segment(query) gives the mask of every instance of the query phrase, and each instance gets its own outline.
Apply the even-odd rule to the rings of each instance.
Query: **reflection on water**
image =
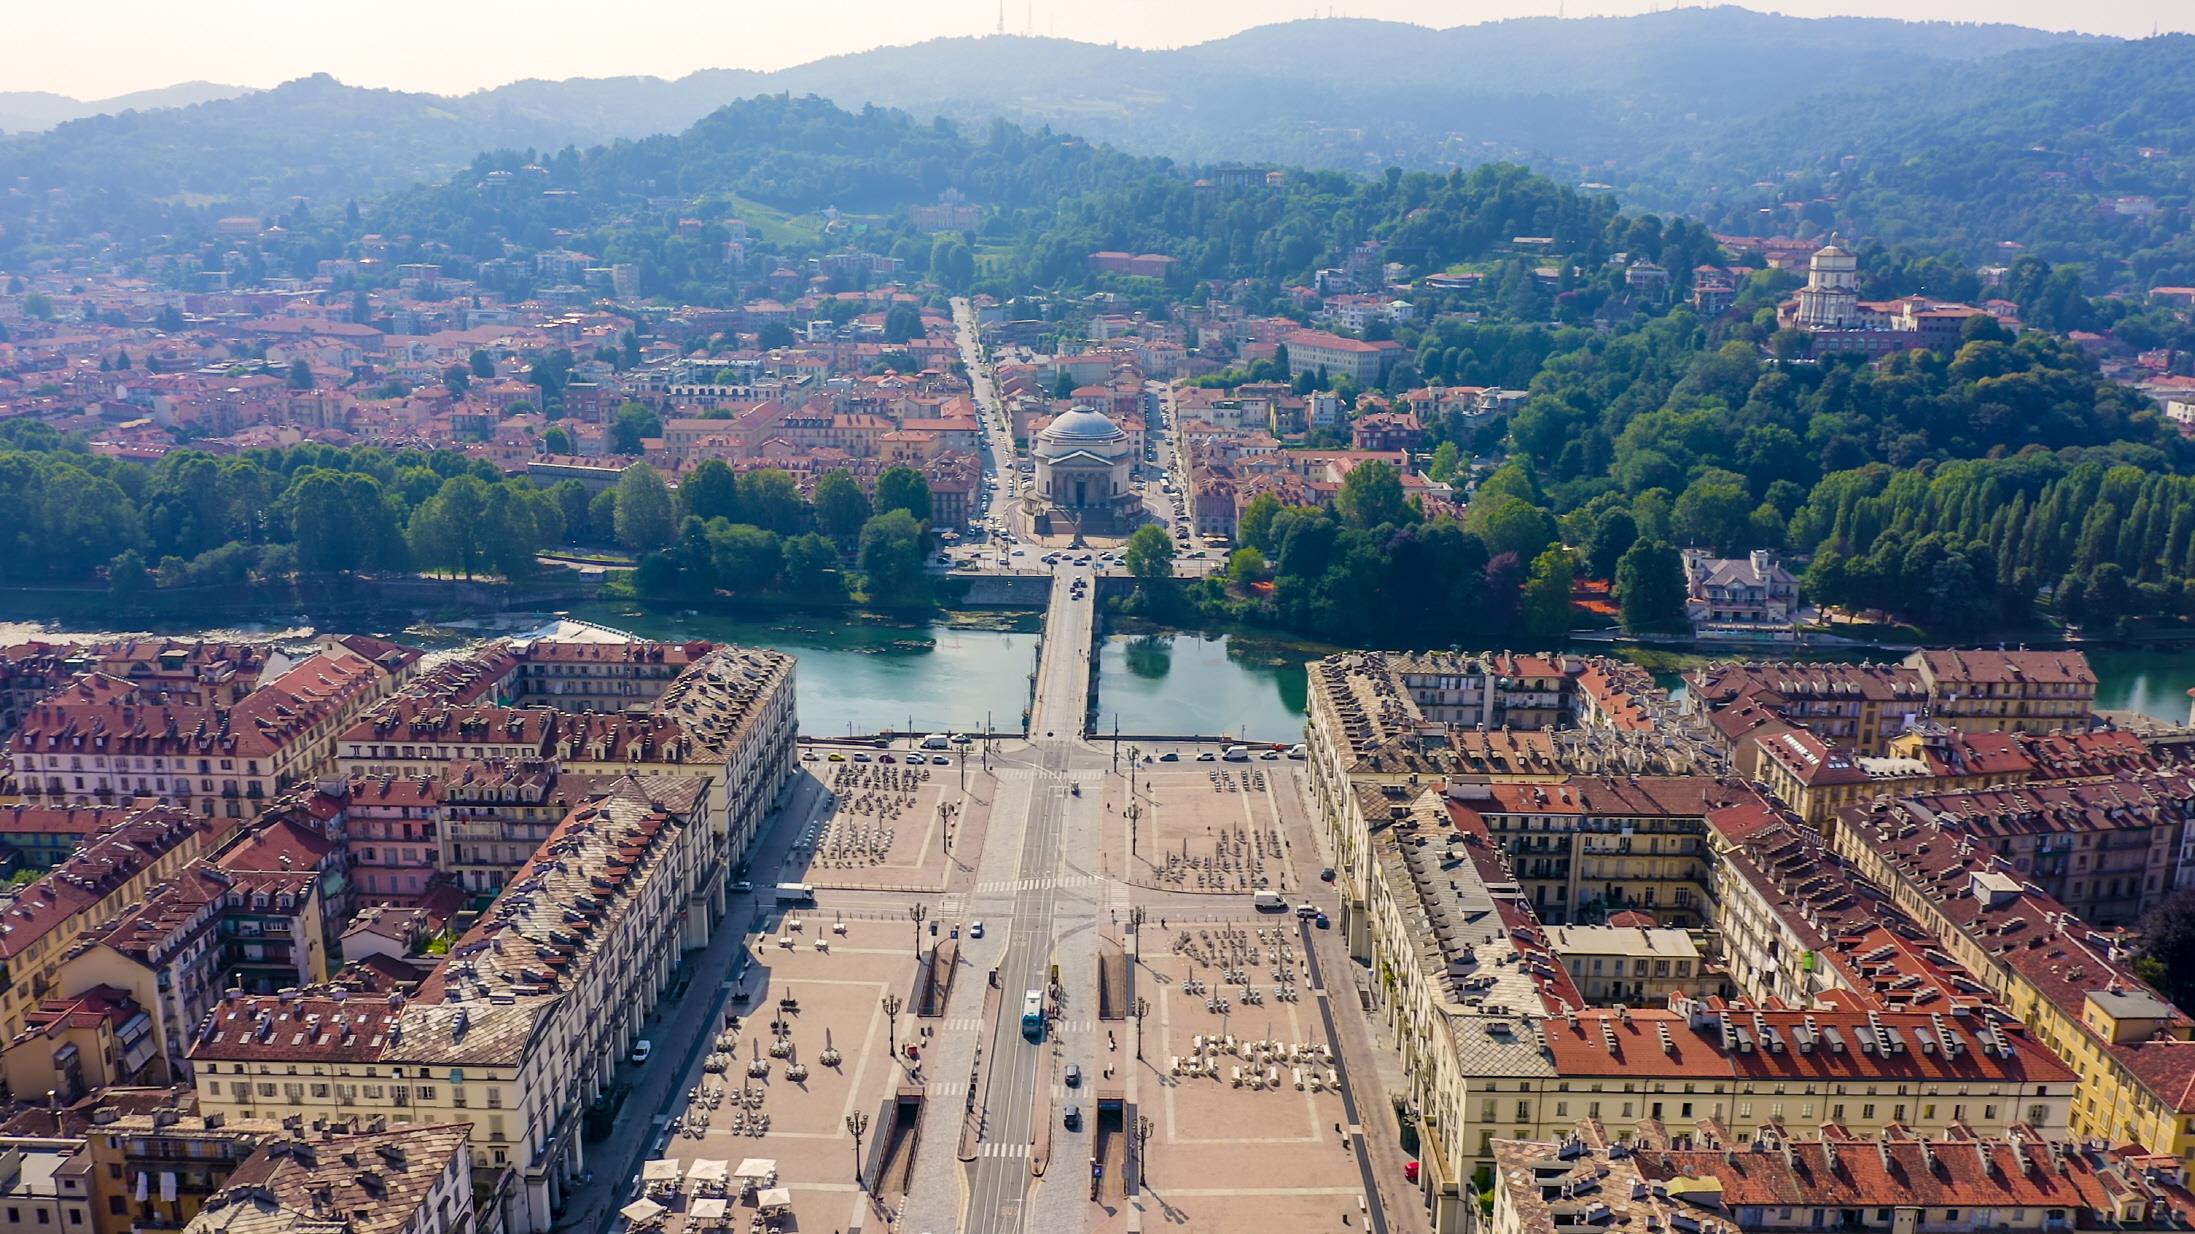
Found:
[[[1306,704],[1308,650],[1241,636],[1173,632],[1107,635],[1101,648],[1097,704],[1097,734],[1232,735],[1263,741],[1300,740]]]
[[[889,729],[933,731],[978,730],[989,720],[1000,730],[1019,732],[1038,644],[1033,615],[972,615],[964,619],[904,623],[874,616],[803,613],[768,622],[695,612],[666,614],[604,604],[575,609],[572,615],[653,639],[696,638],[769,647],[796,655],[797,705],[801,731],[817,736]]]
[[[2189,721],[2190,703],[2189,691],[2195,688],[2195,649],[2180,651],[2124,650],[2092,650],[2087,653],[2099,680],[2097,706],[2101,709],[2137,712],[2168,723],[2183,724]]]

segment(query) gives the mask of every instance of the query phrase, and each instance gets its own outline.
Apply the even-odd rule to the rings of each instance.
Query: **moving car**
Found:
[[[635,1040],[630,1053],[630,1061],[635,1065],[643,1065],[648,1061],[652,1053],[652,1043],[648,1038]]]
[[[972,939],[982,939],[985,934],[985,926],[981,919],[972,921],[969,927],[969,934]]]
[[[1063,1126],[1070,1131],[1080,1130],[1082,1117],[1079,1105],[1069,1105],[1064,1108],[1063,1119]]]
[[[1082,1079],[1082,1074],[1079,1065],[1069,1065],[1064,1074],[1064,1084],[1070,1088],[1076,1088],[1080,1086]]]

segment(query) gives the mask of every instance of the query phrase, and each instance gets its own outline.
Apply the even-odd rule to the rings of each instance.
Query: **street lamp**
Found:
[[[856,1111],[845,1116],[845,1126],[854,1139],[854,1175],[857,1186],[862,1191],[866,1190],[865,1180],[862,1164],[861,1141],[869,1126],[870,1120],[866,1113]]]
[[[1142,1047],[1142,1032],[1144,1021],[1150,1010],[1148,1001],[1143,996],[1138,996],[1134,1001],[1133,1009],[1136,1017],[1136,1057],[1139,1062],[1143,1060]]]
[[[896,1043],[896,1017],[904,1004],[896,993],[886,993],[880,1001],[880,1006],[887,1018],[888,1038],[888,1055],[897,1058]]]
[[[1138,1114],[1134,1132],[1137,1148],[1137,1177],[1139,1190],[1143,1188],[1147,1179],[1147,1146],[1154,1130],[1154,1125],[1148,1116]]]
[[[928,908],[926,904],[915,904],[908,909],[914,926],[914,953],[918,959],[921,953],[920,942],[922,924],[928,914]]]

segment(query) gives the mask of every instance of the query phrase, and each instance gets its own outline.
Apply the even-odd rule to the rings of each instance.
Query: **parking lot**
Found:
[[[1198,762],[1189,754],[1186,761],[1139,766],[1131,801],[1126,776],[1109,781],[1107,805],[1113,820],[1106,829],[1103,850],[1106,874],[1137,886],[1190,893],[1247,895],[1259,891],[1291,892],[1297,887],[1290,850],[1309,837],[1290,837],[1283,804],[1297,797],[1296,775],[1302,764],[1288,759]]]

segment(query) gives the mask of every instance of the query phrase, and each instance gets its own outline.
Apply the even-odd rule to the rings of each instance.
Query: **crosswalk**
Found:
[[[1070,890],[1097,887],[1109,881],[1097,875],[1068,875],[983,881],[977,884],[976,893],[982,894],[1054,889]]]
[[[981,1017],[965,1016],[963,1017],[950,1017],[944,1020],[943,1031],[949,1034],[976,1031],[982,1026]]]
[[[979,1156],[987,1158],[1014,1159],[1026,1159],[1029,1155],[1029,1146],[1025,1143],[985,1143],[980,1146]]]
[[[931,1083],[925,1089],[925,1095],[934,1101],[960,1097],[967,1087],[966,1080],[954,1080]]]

